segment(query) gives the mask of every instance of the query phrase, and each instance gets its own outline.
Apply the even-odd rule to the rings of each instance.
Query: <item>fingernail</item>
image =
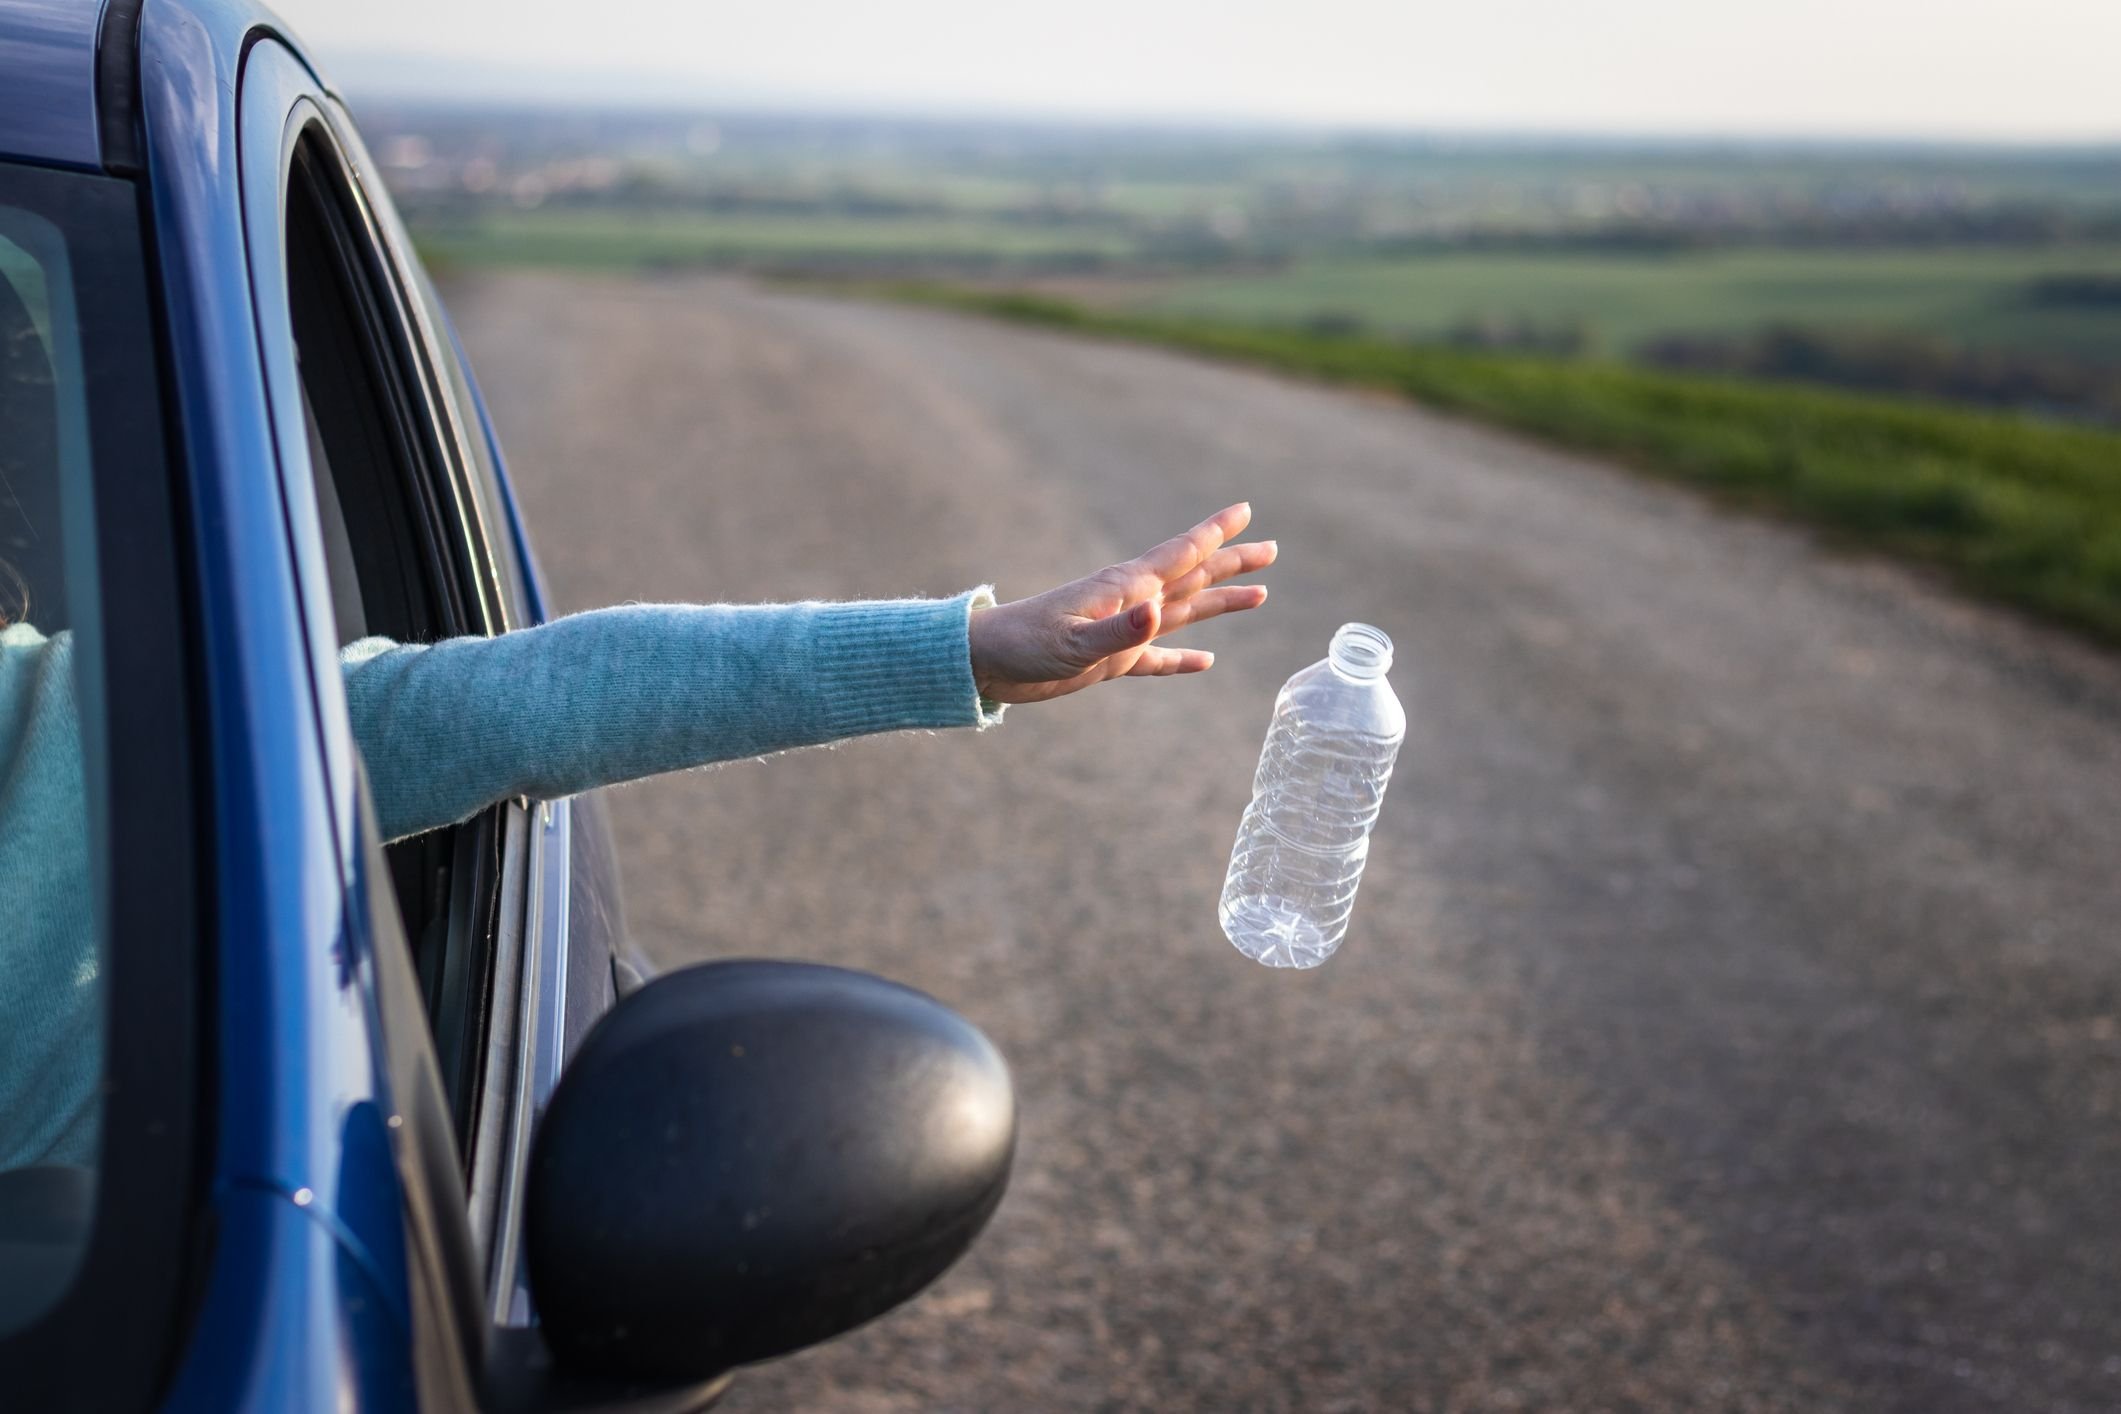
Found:
[[[1136,632],[1148,629],[1151,619],[1151,605],[1146,601],[1136,607],[1131,611],[1129,623]]]

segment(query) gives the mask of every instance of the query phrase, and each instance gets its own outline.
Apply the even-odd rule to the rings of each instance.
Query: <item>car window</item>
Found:
[[[286,224],[289,301],[319,514],[342,642],[373,633],[403,642],[428,642],[472,629],[442,496],[438,495],[435,441],[393,338],[390,303],[363,246],[364,234],[338,199],[339,176],[321,135],[312,135],[297,150],[288,186]]]
[[[93,514],[81,328],[67,234],[35,211],[0,202],[0,626],[0,748],[5,816],[0,821],[0,898],[7,899],[4,972],[9,1003],[0,1026],[0,1221],[12,1189],[24,1204],[45,1208],[43,1260],[15,1263],[15,1282],[0,1281],[0,1323],[17,1324],[36,1315],[60,1292],[87,1240],[98,1124],[107,940],[94,885],[107,834],[87,779],[104,730],[87,661],[97,649],[89,601],[94,577],[93,540],[79,531]]]
[[[174,1214],[182,1211],[196,932],[186,704],[171,492],[161,420],[153,321],[132,187],[115,179],[0,163],[0,1407],[40,1407],[52,1376],[49,1329],[117,1322],[126,1345],[135,1333],[122,1302],[173,1273]],[[123,1247],[138,1284],[111,1285],[110,1256]],[[83,1389],[103,1376],[75,1371]]]
[[[493,586],[484,574],[449,451],[453,431],[428,393],[417,331],[409,326],[391,272],[328,131],[316,123],[295,147],[286,188],[285,245],[289,307],[332,608],[342,645],[371,634],[416,643],[486,631]],[[394,890],[418,971],[460,1146],[467,1146],[479,1101],[499,895],[500,829],[492,811],[465,824],[396,843],[385,850]]]
[[[499,466],[482,419],[481,406],[449,318],[432,280],[415,255],[413,242],[394,206],[384,197],[382,180],[345,108],[336,106],[334,135],[344,143],[353,165],[376,198],[369,207],[400,283],[412,296],[414,320],[423,325],[431,360],[440,375],[436,396],[455,435],[453,444],[475,498],[482,558],[500,593],[508,627],[528,623],[533,602],[515,537]]]

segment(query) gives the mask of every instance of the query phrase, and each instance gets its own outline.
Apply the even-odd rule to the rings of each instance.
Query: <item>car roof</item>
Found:
[[[108,12],[113,31],[130,38],[142,0],[8,0],[0,6],[0,158],[97,171],[114,165],[103,144],[97,97],[99,39]],[[252,0],[144,0],[145,5],[184,12],[216,49],[239,50],[244,35],[257,26],[272,29],[301,52],[287,28],[269,8]]]
[[[95,82],[96,39],[104,5],[101,0],[16,0],[0,9],[0,103],[0,152],[14,157],[76,167],[101,168]]]

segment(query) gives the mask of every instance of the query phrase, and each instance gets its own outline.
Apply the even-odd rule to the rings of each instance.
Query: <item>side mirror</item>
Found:
[[[972,1024],[924,994],[864,973],[806,964],[738,960],[698,966],[658,978],[618,1004],[586,1038],[548,1105],[534,1140],[525,1214],[528,1273],[547,1342],[562,1367],[632,1380],[695,1380],[829,1339],[905,1301],[966,1251],[1001,1200],[1014,1151],[1014,1092],[1000,1054]]]

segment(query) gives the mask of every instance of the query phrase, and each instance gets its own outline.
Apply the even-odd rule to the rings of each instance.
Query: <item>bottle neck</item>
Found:
[[[1336,631],[1329,646],[1328,663],[1336,674],[1352,682],[1371,683],[1382,680],[1391,665],[1393,653],[1391,639],[1379,629],[1366,624],[1350,623]]]

